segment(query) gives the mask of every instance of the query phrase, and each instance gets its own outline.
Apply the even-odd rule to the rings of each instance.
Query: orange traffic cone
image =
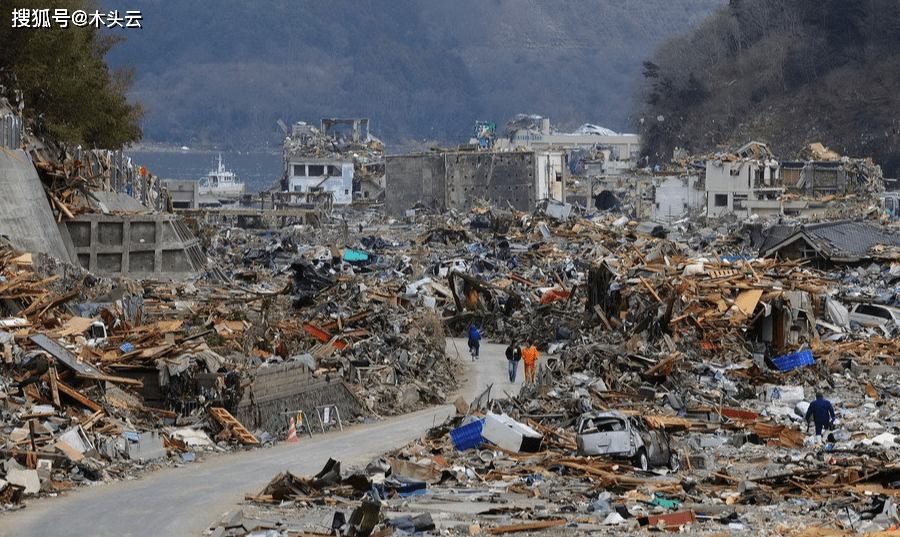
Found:
[[[296,430],[294,418],[291,418],[289,431],[288,436],[286,440],[288,442],[297,442],[298,438],[296,432]]]

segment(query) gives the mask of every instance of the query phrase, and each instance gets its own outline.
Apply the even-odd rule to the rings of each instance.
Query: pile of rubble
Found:
[[[455,386],[456,370],[444,356],[443,330],[437,315],[415,314],[404,288],[384,279],[394,268],[370,263],[354,264],[337,257],[308,259],[295,248],[287,265],[249,254],[234,272],[211,268],[201,279],[179,283],[103,279],[45,255],[21,254],[3,245],[0,281],[2,304],[0,397],[3,407],[0,434],[5,460],[0,489],[7,505],[21,505],[24,495],[59,492],[77,481],[90,482],[122,478],[148,465],[179,464],[207,452],[269,444],[287,433],[287,423],[278,418],[245,426],[236,416],[252,415],[261,404],[258,383],[267,370],[303,369],[311,390],[334,379],[350,385],[349,397],[358,402],[356,412],[339,414],[345,423],[410,410],[424,404],[442,403]],[[248,232],[241,241],[247,255],[257,242],[271,240]],[[291,381],[283,387],[289,397],[298,389]],[[50,367],[36,371],[33,365],[50,360]]]
[[[280,501],[279,509],[322,508],[337,494],[361,509],[342,522],[335,514],[333,528],[361,536],[365,520],[369,531],[445,529],[502,533],[560,526],[560,531],[694,524],[703,532],[788,533],[777,525],[803,523],[838,529],[885,529],[897,521],[891,507],[896,429],[893,395],[900,390],[892,363],[898,352],[895,321],[860,327],[852,304],[897,305],[893,285],[900,274],[888,248],[868,252],[853,265],[754,257],[748,232],[731,220],[687,220],[666,226],[634,221],[618,212],[557,217],[484,205],[464,214],[452,212],[395,219],[349,210],[330,227],[289,226],[275,231],[229,228],[199,233],[209,257],[220,261],[198,279],[179,283],[104,279],[47,257],[0,249],[0,378],[3,466],[0,497],[5,505],[20,505],[25,495],[61,491],[75,483],[117,479],[150,466],[185,462],[206,451],[265,445],[287,434],[285,420],[237,420],[248,397],[259,406],[260,372],[286,366],[304,369],[311,382],[340,380],[360,404],[347,421],[401,413],[425,405],[447,403],[461,373],[444,352],[444,335],[460,336],[474,323],[490,341],[534,340],[545,357],[537,382],[518,396],[475,405],[413,444],[385,455],[386,462],[348,477],[332,466],[326,481],[281,475],[253,501]],[[679,471],[641,472],[624,463],[577,456],[574,426],[583,412],[612,408],[653,417],[672,434],[686,463]],[[489,415],[488,408],[539,433],[542,449],[528,453],[501,447],[491,438],[460,450],[451,432]],[[802,432],[802,405],[818,389],[826,390],[838,410],[840,428],[818,445]],[[419,513],[410,497],[422,494],[432,502],[479,501],[479,524]],[[38,381],[19,388],[40,356],[54,359]]]
[[[750,530],[762,535],[885,530],[900,522],[894,508],[897,428],[892,397],[900,388],[893,361],[898,352],[896,322],[862,326],[848,317],[848,307],[858,301],[895,304],[893,262],[876,256],[863,265],[836,267],[827,272],[809,268],[807,262],[722,255],[744,248],[739,237],[709,233],[697,249],[672,238],[682,232],[670,229],[660,238],[644,232],[649,227],[614,215],[563,220],[492,209],[473,213],[421,235],[414,242],[454,247],[429,271],[446,276],[442,318],[450,333],[459,335],[473,321],[493,341],[536,338],[547,356],[535,386],[525,386],[518,397],[490,400],[490,408],[539,433],[543,447],[534,454],[509,449],[486,437],[473,448],[461,449],[451,433],[472,419],[491,415],[484,406],[466,410],[416,443],[386,454],[383,463],[311,489],[284,484],[300,478],[280,475],[265,492],[249,495],[248,511],[259,501],[279,501],[278,515],[321,530],[325,518],[346,535],[386,534],[393,530],[506,533],[543,530],[627,532],[643,526],[684,527],[699,534],[737,534]],[[577,455],[574,428],[579,415],[597,409],[615,409],[650,417],[670,431],[686,463],[680,470],[635,471],[629,464]],[[820,439],[805,433],[804,411],[817,390],[826,391],[837,409],[839,428]],[[476,524],[446,508],[447,503],[472,501]],[[346,497],[353,513],[337,513],[327,498]],[[417,293],[426,305],[436,290]],[[274,490],[295,490],[286,496],[272,495]]]

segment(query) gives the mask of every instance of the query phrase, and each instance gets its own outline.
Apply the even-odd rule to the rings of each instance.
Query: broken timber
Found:
[[[251,433],[225,409],[220,407],[211,407],[208,412],[227,430],[233,432],[238,439],[243,443],[248,444],[259,444],[258,439]]]

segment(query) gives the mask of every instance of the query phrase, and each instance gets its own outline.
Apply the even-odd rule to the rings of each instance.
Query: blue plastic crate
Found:
[[[800,352],[772,359],[776,366],[782,371],[789,371],[797,367],[814,364],[815,362],[812,352],[810,350],[806,350]]]
[[[450,431],[454,444],[457,449],[462,451],[478,447],[483,440],[481,434],[484,423],[484,418],[473,422]]]

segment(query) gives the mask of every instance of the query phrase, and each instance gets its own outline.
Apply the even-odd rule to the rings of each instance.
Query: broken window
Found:
[[[745,209],[748,196],[747,194],[734,194],[733,201],[733,209]],[[727,202],[727,195],[726,197],[726,204]]]
[[[714,206],[719,207],[727,207],[728,203],[728,194],[714,194]]]
[[[883,308],[866,304],[860,304],[855,310],[856,313],[858,313],[878,317],[892,321],[894,320],[888,311]]]
[[[305,165],[299,164],[295,164],[293,167],[294,170],[293,173],[294,176],[306,176],[306,174]]]
[[[325,165],[308,165],[308,175],[311,177],[316,177],[325,175]]]
[[[598,431],[603,432],[608,432],[621,431],[625,429],[624,423],[619,420],[611,420],[599,423],[596,427]]]

